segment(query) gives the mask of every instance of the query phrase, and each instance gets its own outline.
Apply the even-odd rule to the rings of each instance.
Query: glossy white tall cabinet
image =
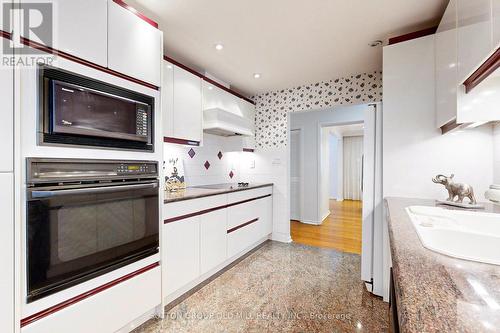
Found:
[[[500,47],[500,0],[492,0],[492,36],[493,48],[495,49],[499,47]]]
[[[202,82],[201,78],[183,69],[168,62],[163,61],[163,70],[164,74],[162,87],[163,129],[165,137],[173,138],[191,141],[201,142],[203,133],[202,125],[203,121],[202,115]]]
[[[14,198],[13,186],[14,178],[13,173],[9,173],[1,172],[0,177],[0,261],[2,265],[2,273],[0,277],[0,332],[14,332],[14,311],[15,307],[14,288],[15,283],[14,260]]]
[[[37,42],[41,42],[50,47],[69,54],[105,67],[107,66],[107,0],[45,0],[41,1],[23,0],[22,3],[51,3],[53,11],[53,35],[51,41],[39,40],[28,31],[22,31],[24,37]]]
[[[131,12],[111,0],[108,0],[108,67],[114,70],[146,82],[156,86],[161,86],[161,65],[163,53],[162,44],[162,32]]]

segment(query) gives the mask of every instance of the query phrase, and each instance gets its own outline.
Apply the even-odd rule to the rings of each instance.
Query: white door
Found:
[[[362,241],[361,246],[361,280],[371,282],[373,274],[373,235],[375,200],[375,157],[377,153],[380,154],[377,150],[376,138],[377,132],[377,113],[375,107],[371,106],[366,109],[364,119],[363,158],[363,214],[363,218],[361,236]]]
[[[202,127],[203,123],[202,98],[202,82],[199,77],[179,67],[174,66],[174,73],[173,110],[174,114],[173,119],[174,124],[173,131],[174,138],[201,142],[203,131]]]
[[[200,216],[200,253],[201,275],[211,270],[224,262],[226,258],[227,226],[227,209],[221,209]]]
[[[290,130],[290,158],[291,162],[290,167],[290,191],[291,195],[290,202],[290,219],[295,220],[301,221],[301,153],[301,129],[297,130]]]

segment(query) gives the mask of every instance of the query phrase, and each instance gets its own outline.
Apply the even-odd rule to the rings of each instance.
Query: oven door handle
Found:
[[[36,198],[48,198],[52,197],[69,195],[92,194],[107,193],[116,191],[125,190],[131,190],[144,189],[155,188],[159,185],[155,182],[156,183],[140,184],[130,185],[112,186],[93,188],[72,189],[51,191],[45,190],[38,191],[38,190],[31,191],[31,197],[35,199]]]

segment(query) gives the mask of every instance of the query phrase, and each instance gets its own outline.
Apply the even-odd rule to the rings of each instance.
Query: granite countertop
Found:
[[[397,303],[399,323],[402,332],[500,332],[500,266],[475,262],[453,258],[424,248],[419,239],[405,208],[412,205],[435,206],[434,201],[430,200],[401,198],[387,198],[386,203],[394,281]],[[498,207],[487,203],[485,212],[500,212]]]
[[[228,193],[241,191],[253,189],[270,186],[273,186],[273,183],[251,183],[246,187],[237,187],[237,184],[222,184],[206,185],[209,186],[216,186],[218,185],[222,188],[205,188],[204,186],[188,187],[185,189],[174,192],[165,192],[165,196],[164,203],[168,203],[210,196]]]

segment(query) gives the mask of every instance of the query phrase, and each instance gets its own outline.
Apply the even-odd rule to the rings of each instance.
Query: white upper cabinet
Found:
[[[162,99],[163,125],[164,137],[200,142],[202,141],[202,97],[201,78],[179,67],[164,61],[163,64],[164,75],[162,89]]]
[[[162,48],[162,32],[127,9],[112,1],[108,0],[108,67],[116,71],[151,84],[157,86],[161,86],[161,68],[163,51]]]
[[[22,31],[23,37],[77,57],[105,67],[107,64],[107,0],[44,0],[43,3],[52,2],[53,10],[53,34],[52,38],[40,38],[30,31]],[[23,0],[23,3],[43,2],[41,1]]]
[[[497,49],[500,45],[500,0],[492,0],[492,23],[493,37],[492,35],[493,41],[493,49]]]
[[[162,78],[161,93],[162,103],[161,101],[162,108],[163,137],[174,137],[174,69],[172,64],[167,62],[163,62],[162,67],[163,74]]]
[[[464,82],[489,56],[493,48],[492,45],[492,0],[457,0],[457,7],[458,31],[458,80],[460,84]]]
[[[435,39],[436,91],[436,125],[438,128],[455,119],[457,111],[457,41],[457,0],[450,0],[448,6],[436,33]]]

